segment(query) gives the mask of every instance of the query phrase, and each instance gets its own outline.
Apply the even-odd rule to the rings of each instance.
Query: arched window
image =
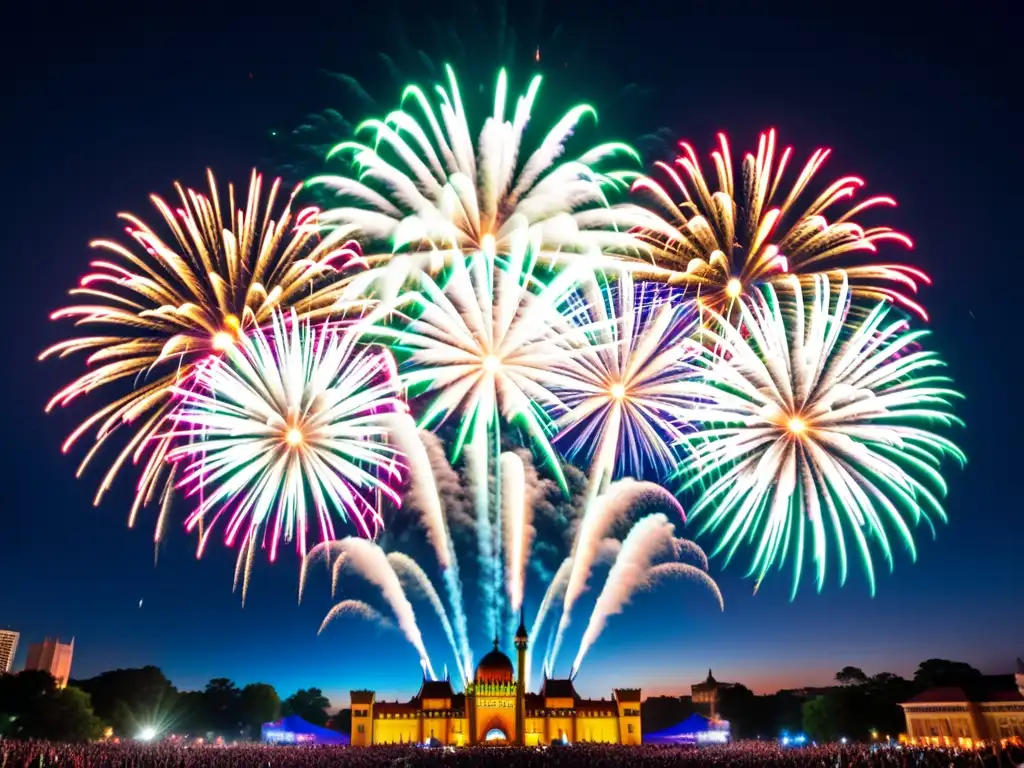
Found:
[[[507,737],[504,731],[499,728],[491,728],[485,736],[485,741],[507,741]]]

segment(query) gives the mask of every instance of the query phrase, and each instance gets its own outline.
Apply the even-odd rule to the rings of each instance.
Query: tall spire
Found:
[[[517,648],[521,641],[524,645],[528,640],[528,633],[525,627],[525,620],[524,609],[521,607],[519,625],[516,632],[515,639]]]

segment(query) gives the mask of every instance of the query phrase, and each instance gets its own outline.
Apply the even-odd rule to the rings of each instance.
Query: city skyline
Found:
[[[1023,652],[1024,616],[1014,610],[1016,591],[1003,574],[1024,548],[1017,501],[1015,436],[1022,431],[1013,385],[1023,372],[1009,335],[1019,322],[1015,305],[994,295],[993,274],[1013,289],[1023,266],[1006,248],[1017,212],[1011,111],[1005,102],[1006,49],[987,43],[1012,28],[995,16],[968,20],[937,10],[926,22],[892,19],[879,31],[871,17],[820,11],[753,19],[773,46],[770,86],[760,81],[764,54],[730,38],[721,52],[734,66],[694,65],[696,76],[677,81],[669,44],[645,46],[627,59],[603,56],[595,20],[556,18],[593,49],[585,75],[560,79],[556,59],[567,50],[542,42],[545,94],[558,102],[570,78],[570,95],[595,103],[605,135],[647,140],[661,125],[705,151],[723,129],[744,148],[773,125],[803,160],[818,146],[833,147],[829,173],[864,175],[872,192],[896,197],[891,223],[916,242],[907,259],[931,272],[934,284],[923,289],[931,315],[932,340],[967,399],[959,409],[968,427],[956,436],[971,461],[949,475],[948,524],[917,540],[917,563],[897,547],[893,575],[880,563],[874,600],[855,570],[841,589],[831,573],[822,595],[807,587],[790,603],[786,572],[754,589],[739,559],[727,569],[714,557],[710,568],[725,597],[724,613],[695,586],[678,582],[638,596],[610,625],[588,656],[576,684],[583,695],[600,697],[620,685],[639,685],[647,696],[686,690],[712,667],[719,679],[743,683],[758,693],[826,683],[846,664],[908,676],[930,656],[965,661],[989,674],[1004,673]],[[235,41],[222,42],[201,61],[179,60],[180,41],[193,34],[189,20],[171,15],[158,31],[139,16],[82,19],[73,32],[53,29],[42,13],[25,23],[24,38],[46,53],[10,93],[25,151],[14,153],[5,210],[19,213],[1,235],[17,332],[5,335],[5,357],[18,369],[0,380],[10,452],[0,552],[0,622],[21,632],[15,668],[25,663],[30,639],[76,637],[75,678],[117,668],[158,665],[180,689],[199,689],[212,677],[273,684],[282,693],[317,685],[340,707],[349,689],[374,686],[383,698],[406,698],[420,662],[400,634],[350,617],[316,633],[332,604],[328,579],[318,574],[297,604],[298,559],[289,548],[273,565],[257,562],[244,609],[230,587],[235,555],[213,539],[202,560],[179,524],[192,505],[176,499],[173,524],[153,563],[154,509],[143,512],[133,530],[124,526],[134,489],[131,477],[121,477],[99,508],[92,505],[103,462],[75,480],[78,456],[63,455],[58,448],[86,411],[43,414],[43,405],[74,368],[65,361],[36,363],[37,354],[62,336],[47,315],[65,303],[65,289],[88,267],[91,238],[118,236],[117,211],[145,212],[148,193],[167,195],[175,180],[199,186],[206,167],[242,186],[254,165],[269,174],[308,147],[283,147],[280,139],[316,111],[336,107],[353,121],[397,100],[397,87],[372,64],[392,42],[374,31],[357,41],[313,27],[269,50]],[[427,610],[419,612],[436,669],[455,669],[439,628]],[[323,72],[352,67],[378,104],[370,110]],[[610,85],[649,83],[644,110],[622,107]],[[491,64],[460,73],[468,88],[493,86]],[[635,8],[635,24],[658,29],[664,16],[652,3]],[[241,18],[238,40],[259,39],[261,19]],[[374,599],[371,590],[346,580],[343,597]],[[681,524],[679,532],[711,552],[714,541]],[[559,658],[557,673],[567,675],[575,639]],[[490,639],[474,635],[474,661],[487,651]],[[525,598],[528,613],[538,609],[537,579]],[[422,68],[408,75],[425,86],[437,78]],[[865,35],[882,36],[870,55],[862,49]],[[585,620],[582,610],[571,626],[577,640]],[[528,72],[512,70],[516,86],[526,86]],[[999,269],[975,268],[994,253]],[[728,14],[707,24],[735,24]],[[129,94],[143,94],[145,110]]]

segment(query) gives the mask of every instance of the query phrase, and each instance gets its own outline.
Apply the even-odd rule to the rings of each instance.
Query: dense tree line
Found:
[[[100,737],[107,727],[119,738],[135,738],[150,728],[161,735],[174,733],[206,738],[221,737],[228,741],[260,738],[260,725],[294,713],[317,725],[346,726],[350,721],[343,710],[330,719],[327,712],[330,702],[318,688],[300,689],[282,701],[273,686],[265,683],[253,683],[240,688],[232,681],[225,678],[212,679],[202,691],[178,691],[157,667],[148,666],[138,669],[113,670],[89,679],[72,682],[61,690],[46,672],[27,671],[14,675],[0,675],[0,735],[15,738],[39,738],[70,742],[86,741]]]

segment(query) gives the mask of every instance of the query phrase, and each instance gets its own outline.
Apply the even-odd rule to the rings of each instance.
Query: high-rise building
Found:
[[[53,640],[46,638],[43,643],[29,645],[25,670],[37,670],[49,672],[55,679],[60,688],[64,688],[69,680],[74,648],[74,639],[68,644],[61,643],[59,639]]]
[[[19,633],[9,630],[0,630],[0,674],[11,672],[19,638]]]

